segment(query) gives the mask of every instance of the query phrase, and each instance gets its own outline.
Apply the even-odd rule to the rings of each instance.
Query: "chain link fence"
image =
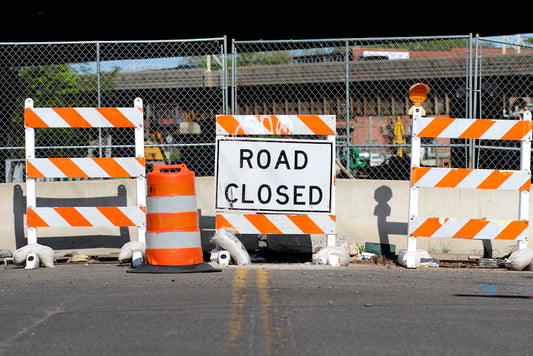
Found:
[[[227,109],[226,38],[183,41],[38,43],[1,44],[0,85],[2,96],[0,160],[5,167],[0,178],[2,182],[13,182],[24,181],[24,127],[23,118],[25,98],[32,98],[36,107],[132,107],[137,96],[143,100],[145,116],[145,153],[148,171],[155,164],[161,164],[178,162],[185,163],[200,175],[212,175],[213,169],[215,127],[213,118]],[[36,130],[36,157],[117,157],[134,155],[134,130],[125,128],[99,129],[82,128]]]
[[[486,118],[520,119],[525,110],[531,111],[533,102],[533,46],[480,38],[476,38],[477,70],[473,81],[474,103],[472,110],[473,117]],[[475,140],[468,151],[464,156],[468,165],[478,168],[497,169],[495,168],[518,170],[520,166],[520,142],[515,141]]]
[[[409,87],[418,82],[426,83],[432,90],[423,105],[426,115],[463,118],[472,117],[502,119],[520,116],[523,109],[523,98],[530,105],[529,94],[532,88],[530,72],[532,65],[531,48],[469,36],[451,37],[335,40],[306,41],[233,42],[233,109],[240,114],[335,114],[337,118],[337,162],[339,176],[364,179],[409,179],[411,118],[408,112],[412,104],[408,98]],[[519,163],[515,144],[443,139],[424,139],[421,163],[427,166],[443,166],[511,169]]]
[[[198,40],[124,42],[22,43],[0,43],[0,86],[2,93],[0,160],[5,168],[1,171],[0,182],[24,181],[24,142],[23,107],[25,98],[33,98],[36,107],[132,106],[135,97],[142,98],[145,110],[145,153],[149,170],[154,164],[184,163],[199,176],[214,175],[215,116],[219,114],[334,114],[337,118],[337,168],[339,177],[361,179],[409,179],[411,126],[409,88],[418,81],[427,84],[431,90],[423,106],[427,116],[496,118],[501,119],[519,117],[532,103],[533,48],[527,45],[466,36],[395,38],[269,41],[232,41],[229,56],[226,38]],[[44,157],[129,156],[133,149],[133,133],[125,129],[49,129],[37,134],[37,155]],[[516,169],[518,148],[510,143],[436,139],[423,141],[422,165],[439,166]]]

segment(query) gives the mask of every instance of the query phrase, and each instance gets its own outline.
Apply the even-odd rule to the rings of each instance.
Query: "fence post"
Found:
[[[412,237],[413,227],[413,223],[414,217],[418,215],[418,204],[419,188],[412,184],[410,184],[409,193],[408,222],[408,231],[407,252],[414,252],[416,249],[416,237]],[[412,135],[411,140],[412,144],[411,153],[411,175],[413,167],[420,167],[421,138],[416,135],[418,123],[421,116],[421,107],[416,105],[413,109]]]
[[[35,130],[32,126],[25,125],[25,142],[26,148],[25,153],[26,161],[35,158]],[[26,196],[26,204],[27,210],[31,209],[36,207],[36,179],[31,177],[27,176],[26,181],[26,187],[27,191]],[[37,243],[37,231],[36,227],[28,226],[27,235],[28,243]],[[29,98],[25,100],[25,109],[33,109],[33,100]]]
[[[528,136],[521,140],[521,155],[520,170],[524,172],[528,171],[531,175],[530,165],[531,167],[531,143],[532,135],[530,130]],[[518,216],[519,220],[529,220],[529,199],[530,195],[529,190],[519,190],[519,212]],[[522,249],[527,248],[528,240],[526,235],[526,240],[519,240],[517,244],[517,249]],[[531,111],[524,111],[522,119],[531,122],[532,116]]]

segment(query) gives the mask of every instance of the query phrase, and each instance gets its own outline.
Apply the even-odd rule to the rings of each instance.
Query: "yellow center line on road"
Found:
[[[262,323],[264,334],[265,343],[264,344],[266,348],[266,354],[269,355],[271,354],[271,346],[273,342],[271,328],[270,330],[269,314],[271,310],[272,303],[271,298],[269,293],[268,282],[268,271],[265,269],[257,270],[256,281],[258,291],[260,312],[260,316]]]
[[[264,348],[264,353],[268,355],[272,354],[272,349],[275,344],[276,353],[286,347],[282,337],[282,331],[281,327],[275,325],[274,318],[278,310],[273,307],[271,292],[269,285],[268,269],[257,269],[255,276],[256,280],[255,289],[246,290],[246,284],[249,270],[245,268],[238,268],[235,272],[232,284],[231,308],[230,312],[228,330],[228,338],[225,349],[226,354],[234,354],[239,346],[242,347],[242,334],[246,327],[244,313],[246,306],[253,308],[258,309],[259,320],[263,333],[255,335],[259,338],[258,343],[253,346]],[[258,305],[246,305],[255,299],[258,300]],[[253,297],[255,292],[257,292],[257,298]]]
[[[243,325],[244,321],[243,312],[244,307],[249,296],[245,291],[246,278],[249,269],[242,269],[238,268],[235,273],[232,284],[232,291],[231,306],[228,329],[229,333],[226,348],[228,350],[233,350],[238,346],[237,342],[242,332]]]

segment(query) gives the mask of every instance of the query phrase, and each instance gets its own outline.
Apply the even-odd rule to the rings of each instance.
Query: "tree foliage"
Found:
[[[55,64],[51,65],[42,65],[13,68],[17,75],[20,91],[20,95],[17,101],[22,106],[26,98],[32,98],[35,107],[86,107],[95,106],[97,92],[96,75],[92,74],[81,73],[69,64]],[[54,129],[39,130],[36,134],[36,146],[54,147],[88,145],[90,138],[87,128],[58,128]],[[111,89],[112,78],[116,74],[116,70],[109,73],[101,73],[101,88]],[[23,110],[21,106],[13,116],[12,123],[15,126],[23,125]],[[14,144],[24,146],[24,137],[13,137]],[[47,156],[62,155],[55,150],[52,154]]]

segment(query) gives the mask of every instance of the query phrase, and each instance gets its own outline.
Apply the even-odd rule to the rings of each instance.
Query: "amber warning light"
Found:
[[[417,105],[419,105],[425,101],[430,90],[430,89],[426,84],[420,83],[418,83],[410,87],[409,92],[409,97],[412,102]]]

